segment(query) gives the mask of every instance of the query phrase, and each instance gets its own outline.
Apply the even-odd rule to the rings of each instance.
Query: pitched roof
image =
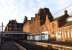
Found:
[[[70,21],[68,22],[63,26],[67,26],[72,25],[72,21]]]
[[[21,27],[22,28],[23,27],[23,23],[17,23],[17,27]]]
[[[64,12],[64,15],[63,15],[59,17],[54,19],[55,20],[59,20],[68,19],[66,18],[70,17],[66,9]]]

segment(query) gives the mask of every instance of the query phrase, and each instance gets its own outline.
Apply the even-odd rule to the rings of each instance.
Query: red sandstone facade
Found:
[[[49,36],[50,35],[51,38],[56,38],[56,40],[66,41],[66,40],[70,40],[71,41],[72,38],[72,24],[69,24],[69,22],[66,22],[66,19],[71,16],[68,15],[66,10],[64,15],[56,19],[53,19],[52,15],[51,14],[50,11],[47,8],[41,9],[39,10],[39,13],[35,15],[35,17],[32,20],[27,20],[27,21],[25,21],[25,23],[23,23],[23,27],[22,27],[22,30],[23,32],[30,32],[35,35],[35,34],[41,34],[41,33],[47,31]],[[46,19],[44,20],[44,19]],[[43,18],[42,18],[43,17]],[[45,21],[45,22],[44,22]],[[42,23],[42,24],[41,23]],[[7,30],[6,31],[7,31]]]
[[[67,25],[68,23],[63,23],[64,20],[66,20],[67,18],[71,16],[68,16],[67,12],[65,12],[65,14],[62,16],[60,18],[56,19],[53,20],[53,21],[50,21],[50,19],[48,18],[49,17],[49,15],[44,16],[46,17],[46,20],[45,23],[43,25],[40,25],[40,15],[37,15],[35,16],[33,23],[25,24],[27,26],[23,28],[27,30],[27,32],[32,32],[32,34],[39,34],[46,31],[48,31],[48,34],[51,36],[51,38],[56,38],[57,40],[66,41],[66,40],[71,40],[72,39],[72,28],[71,29],[72,25]],[[28,29],[26,27],[31,27]],[[62,21],[60,22],[60,20]],[[64,24],[63,26],[62,24]],[[61,25],[60,27],[59,25]],[[25,30],[24,32],[26,32]],[[65,18],[65,17],[67,17]],[[62,19],[62,20],[61,19]],[[59,24],[60,23],[60,24]],[[66,26],[65,26],[66,25]]]

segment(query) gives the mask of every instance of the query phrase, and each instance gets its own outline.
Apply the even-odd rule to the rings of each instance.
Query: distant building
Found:
[[[5,29],[5,32],[22,32],[23,24],[24,23],[17,23],[17,21],[15,20],[10,20]]]
[[[26,16],[25,15],[25,19],[23,23],[18,23],[14,20],[10,21],[9,22],[6,28],[5,27],[5,31],[8,31],[6,32],[11,31],[16,31],[29,32],[33,34],[33,35],[37,34],[41,34],[43,32],[48,32],[48,36],[49,34],[51,38],[56,38],[56,40],[59,40],[64,41],[68,40],[72,41],[72,21],[67,21],[68,18],[72,17],[72,16],[69,16],[67,10],[64,11],[64,15],[61,16],[55,19],[53,17],[49,9],[47,8],[41,8],[37,14],[35,14],[35,17],[32,17],[31,20],[28,20]]]

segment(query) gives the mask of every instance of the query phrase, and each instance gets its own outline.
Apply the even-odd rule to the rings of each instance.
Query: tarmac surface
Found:
[[[24,48],[18,44],[17,44],[13,41],[6,41],[8,42],[3,42],[5,43],[1,44],[1,46],[0,50],[24,50]],[[25,48],[25,50],[26,50],[26,49]]]
[[[15,45],[14,41],[8,41],[2,44],[1,45],[1,50],[19,50],[17,46]]]

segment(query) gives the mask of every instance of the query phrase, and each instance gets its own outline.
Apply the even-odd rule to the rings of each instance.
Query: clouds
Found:
[[[2,17],[7,16],[11,16],[9,17],[14,16],[16,15],[16,8],[15,1],[13,0],[0,0],[0,16]]]
[[[53,14],[54,12],[54,16],[62,16],[60,15],[64,14],[64,10],[68,10],[69,14],[70,12],[69,8],[70,10],[72,6],[70,5],[72,5],[72,1],[70,0],[71,1],[67,0],[58,0],[56,1],[57,3],[56,9],[55,7]]]
[[[33,15],[36,13],[37,13],[39,8],[46,7],[50,8],[51,11],[54,16],[57,16],[60,14],[57,15],[56,12],[60,11],[58,10],[64,11],[60,9],[62,9],[68,6],[71,2],[68,0],[22,0],[18,1],[19,6],[18,4],[19,9],[18,7],[19,13],[20,14],[22,14],[18,16],[25,15],[29,17],[35,16]]]
[[[52,13],[55,16],[61,15],[63,13],[65,7],[69,6],[69,5],[71,5],[71,3],[72,1],[71,0],[0,0],[0,17],[1,19],[0,19],[1,20],[0,23],[3,21],[6,23],[8,22],[9,19],[15,19],[19,22],[23,21],[24,18],[24,16],[28,16],[29,19],[30,19],[30,17],[34,17],[35,13],[37,13],[39,8],[41,8],[41,7],[48,7]],[[65,8],[68,9],[70,11],[72,9],[72,6],[70,6],[71,7]],[[62,10],[63,9],[63,10]],[[62,12],[61,11],[62,11]],[[57,13],[56,13],[57,12]]]
[[[16,1],[14,0],[0,0],[0,26],[2,21],[5,23],[3,24],[7,24],[10,19],[13,19],[17,16],[16,11]]]

